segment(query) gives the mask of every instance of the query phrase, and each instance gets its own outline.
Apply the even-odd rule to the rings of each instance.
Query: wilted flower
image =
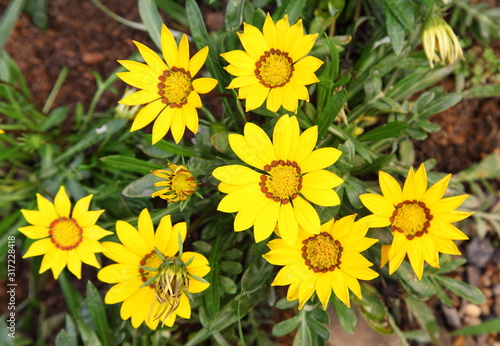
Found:
[[[429,62],[430,67],[434,69],[434,62],[439,62],[443,65],[455,63],[458,59],[464,59],[463,52],[457,37],[450,26],[448,24],[441,16],[434,14],[429,17],[425,23],[424,27],[422,40],[425,53]]]
[[[107,293],[105,297],[105,303],[112,304],[123,302],[120,311],[121,318],[125,320],[131,318],[132,326],[137,329],[143,321],[151,329],[156,329],[160,321],[167,326],[172,326],[178,316],[189,320],[191,313],[191,305],[188,297],[190,293],[198,293],[208,288],[209,283],[202,279],[210,270],[207,259],[203,255],[193,252],[182,252],[182,244],[185,239],[187,230],[186,223],[182,222],[172,225],[171,215],[163,216],[155,233],[151,217],[147,209],[143,209],[139,217],[138,224],[138,230],[125,221],[117,221],[116,225],[117,235],[122,244],[111,242],[106,242],[102,244],[105,248],[104,255],[118,263],[107,266],[98,272],[98,279],[104,282],[114,284]]]

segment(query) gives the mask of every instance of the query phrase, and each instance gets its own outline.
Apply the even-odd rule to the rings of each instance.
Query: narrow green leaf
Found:
[[[272,329],[272,335],[278,337],[280,337],[288,334],[294,330],[299,325],[300,321],[300,320],[299,316],[295,316],[291,318],[274,325]]]
[[[237,292],[237,286],[233,280],[229,278],[221,275],[219,279],[221,287],[225,293],[232,294],[236,294]]]
[[[72,318],[69,314],[66,314],[65,319],[65,329],[68,337],[70,341],[67,345],[70,346],[77,346],[78,344],[78,334],[76,326]]]
[[[7,7],[3,15],[0,19],[0,51],[3,50],[5,44],[18,18],[21,13],[25,0],[12,0]]]
[[[399,21],[388,7],[387,2],[385,3],[384,9],[386,17],[386,27],[390,40],[393,50],[396,55],[400,55],[402,50],[405,37],[405,28],[401,22]]]
[[[273,266],[268,263],[265,259],[261,257],[267,250],[262,241],[260,244],[252,244],[252,253],[254,253],[254,258],[250,264],[244,272],[241,280],[242,290],[246,293],[253,292],[257,290],[263,286],[262,283],[265,282],[272,272]]]
[[[318,138],[322,139],[327,132],[329,127],[337,116],[345,104],[347,96],[347,90],[343,89],[331,96],[328,100],[325,107],[320,114],[317,121],[318,129]]]
[[[57,346],[68,346],[72,345],[71,342],[70,337],[69,339],[68,335],[64,329],[58,333],[56,337],[55,344]]]
[[[316,335],[317,335],[322,339],[326,341],[330,338],[330,333],[329,329],[325,326],[325,324],[314,319],[311,318],[307,320],[311,331]]]
[[[436,273],[441,273],[439,274],[451,272],[465,264],[467,261],[467,259],[462,257],[458,257],[460,258],[452,259],[445,263],[441,263],[440,266],[442,268],[436,269]]]
[[[49,114],[45,120],[40,126],[39,131],[46,131],[58,125],[65,119],[67,115],[69,110],[69,106],[62,106],[55,109]]]
[[[432,115],[443,111],[455,105],[462,100],[462,96],[458,94],[454,93],[446,93],[448,94],[443,94],[436,98],[429,104],[423,109],[419,110],[418,118],[422,119],[426,119]]]
[[[399,136],[404,133],[404,132],[408,127],[408,123],[401,121],[394,121],[381,126],[380,126],[370,131],[359,136],[358,139],[361,142],[373,141],[378,140],[390,138],[395,138]]]
[[[0,344],[6,346],[14,346],[14,342],[15,338],[8,335],[11,333],[13,333],[10,329],[9,330],[10,326],[8,326],[6,322],[7,318],[2,318],[0,321]]]
[[[143,198],[147,197],[150,198],[153,193],[159,189],[154,186],[154,183],[161,181],[162,179],[150,173],[134,181],[125,187],[123,194],[128,197],[139,198]]]
[[[485,335],[493,333],[500,333],[500,318],[490,320],[486,321],[478,325],[469,326],[449,333],[453,336],[458,335]]]
[[[408,308],[413,315],[415,316],[420,325],[428,334],[432,340],[432,344],[437,345],[441,344],[441,335],[439,326],[435,318],[433,311],[423,302],[416,298],[412,296],[408,296],[405,300]]]
[[[448,295],[443,289],[439,283],[432,277],[431,276],[431,281],[433,284],[436,290],[436,294],[439,300],[445,305],[449,307],[452,307],[452,303],[451,299]]]
[[[86,292],[87,294],[86,299],[92,321],[96,332],[103,345],[110,345],[112,336],[107,319],[106,314],[104,303],[99,293],[91,281],[87,281]]]
[[[239,29],[243,21],[243,9],[245,4],[245,0],[229,0],[226,7],[225,18],[225,29],[228,31],[234,31]]]
[[[182,147],[173,143],[167,141],[163,139],[162,139],[153,145],[155,146],[155,147],[166,152],[175,154],[176,155],[181,155],[185,157],[187,157],[198,156],[188,149]],[[151,142],[152,135],[148,134],[143,136],[147,141]]]
[[[118,170],[123,171],[134,172],[144,174],[148,174],[152,170],[164,168],[164,166],[156,164],[142,160],[131,157],[124,156],[118,155],[111,155],[99,159],[105,166]]]
[[[161,41],[160,36],[162,20],[157,8],[153,0],[138,0],[138,7],[140,16],[142,21],[146,27],[149,34],[151,38],[157,47],[161,49]]]
[[[371,285],[365,283],[361,283],[363,300],[358,300],[359,311],[366,321],[373,329],[382,334],[393,334],[393,329],[390,323],[390,316],[387,308],[379,292]]]
[[[183,26],[188,26],[188,22],[186,18],[186,12],[183,6],[173,0],[155,0],[156,5],[160,7],[164,12],[168,13],[168,16],[171,17]]]
[[[212,245],[212,249],[208,258],[210,265],[212,269],[205,278],[210,282],[210,286],[205,290],[203,295],[206,309],[207,311],[208,322],[213,328],[213,324],[217,318],[219,314],[220,310],[220,287],[219,278],[220,280],[219,267],[218,262],[221,255],[220,250],[221,236],[220,232],[215,239]]]
[[[305,0],[290,0],[284,6],[282,11],[280,11],[280,15],[278,19],[275,15],[273,18],[275,22],[280,19],[286,15],[288,15],[288,19],[290,24],[292,25],[296,23],[304,10],[307,1]]]
[[[486,85],[477,85],[472,87],[468,90],[465,92],[464,97],[467,98],[479,98],[492,97],[496,97],[500,96],[500,85],[496,84],[488,84]]]
[[[406,0],[384,0],[384,7],[389,9],[397,20],[404,26],[407,30],[412,31],[414,27],[414,15],[411,2]]]
[[[484,304],[486,302],[486,298],[480,289],[464,282],[447,277],[443,276],[435,276],[436,280],[437,280],[445,287],[452,292],[465,299],[473,303],[480,305]]]
[[[221,262],[220,263],[220,269],[225,272],[231,274],[236,275],[242,272],[243,268],[243,267],[240,263],[232,261],[223,261]]]
[[[304,310],[300,310],[301,321],[300,325],[293,342],[293,346],[313,345],[313,342],[311,332],[308,323],[307,324],[306,314]]]
[[[84,323],[79,319],[76,319],[76,323],[78,328],[84,345],[93,346],[101,346],[102,344],[94,330]]]
[[[342,327],[345,332],[349,334],[353,334],[357,322],[357,318],[355,312],[353,308],[349,308],[334,295],[333,294],[331,301],[333,304],[335,312],[339,321],[340,326]]]
[[[286,297],[282,297],[275,305],[275,307],[282,310],[292,308],[298,305],[298,300],[289,301]]]
[[[66,272],[63,270],[59,276],[58,281],[64,296],[67,306],[71,313],[75,318],[79,318],[79,310],[81,305],[83,301],[83,298],[79,292],[69,283]]]
[[[421,299],[428,299],[436,293],[435,287],[434,286],[425,273],[424,274],[421,281],[418,279],[411,268],[408,262],[403,261],[400,267],[396,270],[395,274],[399,277],[400,281],[405,289],[410,293]]]

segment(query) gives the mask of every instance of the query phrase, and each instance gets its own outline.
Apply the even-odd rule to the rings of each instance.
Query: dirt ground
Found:
[[[89,104],[96,89],[95,77],[90,72],[95,71],[106,79],[118,66],[117,59],[126,59],[137,50],[131,40],[136,40],[154,47],[147,33],[127,27],[106,16],[89,1],[69,0],[53,0],[47,2],[49,26],[46,31],[39,30],[28,15],[23,14],[17,23],[6,45],[6,50],[19,65],[30,86],[34,103],[41,109],[44,104],[62,68],[66,66],[70,68],[66,80],[55,100],[54,107],[61,105]],[[492,152],[500,153],[500,98],[464,100],[454,107],[430,118],[442,127],[441,131],[430,135],[429,139],[416,145],[418,163],[432,157],[437,161],[436,170],[453,173],[463,170]],[[467,270],[456,275],[489,292],[489,304],[476,319],[485,320],[500,315],[500,292],[497,296],[495,290],[500,291],[500,249],[493,251],[490,259],[483,265],[469,264]],[[140,22],[136,1],[107,0],[101,2],[115,13],[129,20]],[[115,86],[119,93],[106,92],[99,103],[97,111],[102,111],[116,105],[124,90],[125,84],[118,81]],[[223,14],[212,11],[203,11],[210,29],[214,30],[222,24]],[[453,344],[457,346],[475,344],[479,339],[456,338]],[[467,325],[465,308],[459,300],[456,311],[461,313],[460,325]],[[345,339],[351,345],[376,345],[369,339],[360,339],[356,341]],[[453,328],[446,314],[439,311],[443,327]],[[0,13],[4,12],[9,0],[0,0]],[[394,339],[380,339],[379,344],[393,345]],[[58,300],[48,294],[47,303],[58,304]],[[333,325],[334,335],[340,335],[340,331]],[[499,238],[491,235],[490,245]]]

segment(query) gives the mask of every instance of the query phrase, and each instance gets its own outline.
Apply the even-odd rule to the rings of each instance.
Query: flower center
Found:
[[[340,268],[343,248],[338,240],[334,240],[332,236],[326,232],[324,232],[301,241],[304,245],[301,249],[305,264],[307,266],[316,273],[320,272],[325,273],[329,271],[333,271],[337,268]]]
[[[194,193],[194,190],[196,186],[196,180],[189,171],[183,170],[179,170],[173,175],[171,184],[173,192],[176,192],[180,200],[185,200],[189,196]]]
[[[282,87],[288,83],[292,76],[294,71],[293,60],[288,56],[288,52],[282,52],[278,49],[271,48],[270,51],[266,51],[255,64],[256,68],[254,72],[258,81],[267,88],[273,88]]]
[[[163,262],[158,256],[155,250],[150,251],[152,252],[146,254],[140,262],[140,266],[138,270],[142,281],[146,282],[157,275],[158,275],[158,271],[150,271],[142,267],[155,268],[159,268]],[[149,283],[149,287],[153,289],[155,287],[154,283]]]
[[[259,184],[261,187],[261,192],[265,194],[266,197],[271,199],[276,202],[281,202],[282,204],[286,204],[297,197],[297,193],[302,187],[302,177],[300,176],[301,170],[297,163],[294,161],[287,160],[286,163],[283,159],[278,161],[272,161],[271,165],[267,165],[263,168],[269,175],[261,175]]]
[[[430,226],[430,221],[434,218],[430,213],[430,209],[426,207],[424,202],[418,202],[415,200],[410,201],[406,200],[403,202],[398,204],[391,217],[390,218],[391,224],[390,228],[392,232],[396,231],[405,234],[408,240],[412,240],[415,236],[420,237],[427,233]]]
[[[49,233],[51,241],[56,247],[62,250],[71,250],[79,246],[83,239],[81,234],[83,233],[82,229],[78,224],[76,220],[72,218],[62,217],[59,219],[57,219],[52,222],[49,227],[50,228]]]
[[[158,93],[161,97],[162,102],[169,105],[172,108],[180,108],[188,102],[188,97],[192,90],[194,90],[191,81],[191,75],[189,71],[186,72],[184,68],[179,68],[174,66],[171,70],[165,70],[162,75],[157,78],[161,81],[157,85],[158,89]]]

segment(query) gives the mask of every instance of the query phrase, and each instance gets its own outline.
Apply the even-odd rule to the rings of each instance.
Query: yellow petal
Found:
[[[145,61],[152,69],[158,76],[162,74],[164,70],[168,69],[164,61],[153,51],[142,43],[136,41],[132,41],[137,47],[141,55]]]
[[[282,104],[283,108],[295,114],[297,113],[298,103],[299,96],[298,95],[295,88],[289,83],[287,83],[284,87],[275,89],[273,90],[279,90],[277,91],[281,94]],[[307,97],[302,99],[307,99],[308,101],[308,94]]]
[[[424,264],[423,255],[423,251],[420,245],[422,245],[417,241],[418,242],[411,241],[407,252],[409,260],[413,270],[415,273],[418,279],[420,280],[422,279]]]
[[[162,100],[157,100],[148,104],[142,108],[140,110],[137,114],[131,127],[130,132],[138,130],[146,126],[156,119],[156,118],[164,109],[167,106],[160,101]]]
[[[322,206],[335,206],[340,204],[340,199],[338,195],[334,190],[330,189],[321,189],[323,190],[312,189],[305,185],[303,185],[300,191],[306,199],[310,201],[315,204]]]
[[[176,144],[178,144],[182,138],[184,134],[185,130],[185,125],[183,121],[182,112],[184,111],[177,109],[179,108],[172,109],[174,113],[172,117],[171,129],[172,135]]]
[[[458,196],[450,197],[442,199],[437,203],[430,208],[431,210],[431,215],[445,214],[449,213],[453,211],[458,207],[467,199],[468,195],[462,195]]]
[[[270,90],[259,83],[257,83],[247,87],[243,87],[239,89],[238,97],[241,99],[246,99],[246,111],[248,112],[252,110],[260,107],[264,102],[268,95]]]
[[[103,252],[104,255],[114,261],[119,263],[133,265],[138,265],[142,259],[143,255],[139,256],[134,253],[121,244],[114,242],[103,242],[102,244],[105,249]]]
[[[330,166],[336,162],[342,153],[342,152],[334,148],[326,147],[315,150],[301,162],[298,162],[302,170],[302,173],[305,173],[325,168]]]
[[[118,282],[130,280],[139,275],[139,270],[138,266],[136,266],[125,264],[112,264],[103,268],[98,272],[97,276],[99,280],[104,282],[113,284]]]
[[[144,208],[141,212],[138,219],[138,231],[140,236],[144,241],[147,247],[152,249],[155,246],[154,229],[153,223],[149,212],[147,208]]]
[[[396,179],[387,173],[379,170],[379,182],[383,196],[392,204],[395,206],[403,201],[402,196],[402,191],[400,186]]]
[[[245,76],[237,77],[232,80],[227,88],[227,89],[231,89],[244,87],[249,86],[254,84],[258,84],[258,79],[253,75],[249,76]]]
[[[228,62],[236,67],[241,68],[250,68],[255,69],[255,63],[257,60],[251,57],[247,52],[240,50],[234,50],[232,51],[226,52],[220,55]],[[255,75],[253,72],[249,74],[255,77]]]
[[[71,203],[69,198],[63,186],[61,186],[58,192],[55,197],[54,201],[54,205],[57,213],[60,217],[65,217],[69,218],[71,210]]]
[[[130,95],[127,96],[118,101],[119,103],[132,106],[133,105],[140,105],[154,101],[160,99],[160,97],[157,91],[145,90],[139,90]]]
[[[269,162],[265,162],[255,150],[249,145],[244,136],[237,134],[229,134],[228,138],[231,148],[238,157],[243,161],[248,164],[252,166],[263,170],[265,165],[269,164]],[[248,123],[246,126],[256,126],[256,125]]]
[[[299,250],[294,250],[288,247],[284,247],[286,248],[281,248],[273,250],[263,255],[264,258],[270,263],[274,265],[284,266],[296,263],[301,260],[303,261],[302,256],[301,258],[302,252]]]
[[[153,145],[162,139],[166,135],[169,130],[171,126],[172,120],[175,114],[175,109],[168,107],[164,107],[160,112],[153,126],[152,135],[152,143]],[[145,121],[138,126],[144,127],[141,125],[147,126]],[[155,114],[152,112],[147,115],[153,116]],[[146,120],[145,118],[140,120]],[[135,121],[133,127],[136,123]],[[140,118],[135,118],[138,119]]]
[[[444,223],[440,225],[439,229],[435,230],[432,228],[429,229],[430,232],[436,236],[443,238],[445,238],[455,240],[466,240],[470,238],[467,236],[455,226],[448,223]]]
[[[238,185],[244,185],[253,183],[258,184],[261,174],[247,167],[240,165],[229,165],[225,166],[219,167],[212,172],[212,174],[215,178],[229,184]]]
[[[280,203],[278,203],[266,198],[268,200],[265,202],[267,205],[257,217],[255,221],[254,230],[254,236],[257,243],[268,238],[273,232],[279,217],[279,212]]]
[[[332,275],[334,279],[331,282],[332,287],[335,294],[347,307],[350,307],[350,301],[349,297],[348,288],[344,278],[344,275],[342,275],[342,271],[336,270],[335,270]]]
[[[271,88],[269,92],[267,97],[266,106],[267,109],[272,112],[275,113],[277,112],[283,103],[283,96],[280,90],[278,90],[282,88]]]
[[[281,236],[285,242],[289,245],[293,245],[297,239],[298,229],[298,225],[292,205],[289,203],[285,204],[282,204],[280,208],[278,220],[278,228],[279,226]]]
[[[39,239],[44,238],[49,236],[49,229],[45,227],[39,226],[26,226],[18,229],[18,231],[22,233],[27,237],[33,239]]]
[[[244,134],[246,142],[250,150],[257,155],[260,160],[269,164],[274,160],[280,159],[274,149],[271,141],[265,132],[259,127],[252,123],[247,123],[244,128]]]
[[[428,207],[430,207],[437,203],[441,200],[445,193],[448,185],[451,178],[451,174],[449,174],[443,178],[429,188],[423,195],[422,200],[426,205]]]
[[[188,71],[190,72],[192,77],[194,77],[199,71],[204,64],[207,58],[209,52],[209,48],[210,47],[206,46],[199,51],[193,56],[189,62],[189,67]]]
[[[41,195],[40,194],[36,194],[37,198],[37,202],[39,211],[44,214],[47,219],[52,219],[52,221],[59,219],[59,216],[53,203]]]
[[[319,34],[311,34],[309,35],[305,35],[301,37],[296,40],[290,42],[296,43],[289,50],[289,56],[294,60],[292,61],[297,61],[305,56],[312,48],[318,35]],[[302,29],[298,27],[298,31],[302,34]]]
[[[294,210],[296,219],[301,227],[307,232],[314,234],[319,233],[320,227],[320,222],[319,217],[315,209],[306,201],[299,196],[297,196],[293,201]]]
[[[287,115],[283,115],[277,122],[274,128],[273,135],[273,142],[274,150],[278,158],[282,160],[293,160],[299,143],[299,139],[300,131],[298,122],[296,117],[290,117]]]
[[[228,213],[236,212],[238,211],[247,205],[247,200],[255,198],[252,196],[261,195],[263,199],[265,197],[260,190],[258,184],[250,184],[240,189],[229,194],[222,199],[219,204],[217,210]]]
[[[311,154],[316,144],[318,133],[318,126],[312,126],[303,132],[300,136],[294,158],[295,161],[300,164],[307,157]]]
[[[323,170],[313,171],[308,173],[303,176],[303,180],[302,185],[307,187],[311,189],[320,190],[330,189],[338,186],[344,181],[335,174],[329,171]]]
[[[328,273],[320,274],[318,275],[316,283],[316,292],[318,297],[322,304],[324,310],[326,310],[327,306],[329,302],[332,291],[332,288],[330,283],[333,278],[332,277],[330,272],[326,272]]]
[[[299,303],[299,308],[300,310],[303,306],[309,299],[314,292],[316,288],[316,280],[317,276],[315,275],[307,275],[302,281],[300,284],[298,293]]]
[[[52,261],[51,266],[54,277],[57,280],[60,274],[67,264],[67,251],[57,250],[55,250],[53,258],[52,256]]]
[[[389,217],[372,214],[364,217],[359,221],[367,222],[370,228],[377,228],[390,226],[391,224]]]
[[[244,231],[254,225],[257,217],[263,210],[267,204],[267,199],[262,195],[254,194],[250,200],[250,197],[247,201],[248,204],[242,207],[238,212],[235,218],[234,223],[234,232]]]
[[[120,282],[110,288],[106,295],[104,300],[106,304],[113,304],[121,302],[128,298],[138,291],[143,283],[137,276],[137,278],[130,280]]]
[[[177,44],[175,39],[170,31],[165,24],[162,24],[161,35],[161,43],[162,53],[164,58],[170,69],[175,66],[179,65],[177,57]]]
[[[193,107],[191,108],[201,108],[202,106],[202,104],[201,99],[199,95],[196,91],[193,91],[189,94],[188,99],[188,104],[183,107],[184,109],[188,107],[185,106],[189,105]]]
[[[256,27],[246,23],[242,23],[244,24],[244,34],[237,33],[243,46],[245,50],[250,56],[256,60],[260,58],[260,57],[264,52],[269,50],[267,43],[262,33]]]
[[[121,72],[116,74],[116,76],[126,83],[138,89],[147,90],[151,92],[157,92],[158,90],[157,83],[158,85],[158,78],[152,76],[148,74],[141,74],[134,72]]]
[[[197,280],[191,279],[193,280],[190,280],[188,291],[191,293],[198,293],[203,291],[207,289],[210,285],[209,283],[205,283]]]
[[[34,242],[29,248],[23,257],[24,258],[25,258],[42,255],[46,253],[52,249],[56,247],[55,246],[48,237]]]
[[[178,63],[177,67],[182,68],[186,69],[184,70],[189,70],[189,45],[187,37],[185,34],[183,34],[180,41],[178,49]]]
[[[218,83],[216,79],[210,78],[199,78],[192,81],[192,85],[195,91],[200,94],[205,94],[213,90],[217,84]]]
[[[191,315],[191,307],[190,302],[186,294],[182,294],[180,298],[180,302],[178,307],[175,312],[179,317],[187,319],[190,319]]]
[[[74,274],[78,279],[81,279],[81,269],[82,263],[79,257],[77,252],[73,250],[74,251],[67,251],[67,266],[70,272]]]
[[[47,215],[37,210],[29,210],[21,209],[21,212],[28,223],[33,225],[36,226],[44,227],[48,228],[55,219],[51,218],[50,215]]]
[[[395,209],[394,207],[388,199],[382,196],[375,194],[370,193],[366,193],[359,196],[361,201],[365,207],[369,209],[373,213],[380,216],[390,218],[392,214]]]

